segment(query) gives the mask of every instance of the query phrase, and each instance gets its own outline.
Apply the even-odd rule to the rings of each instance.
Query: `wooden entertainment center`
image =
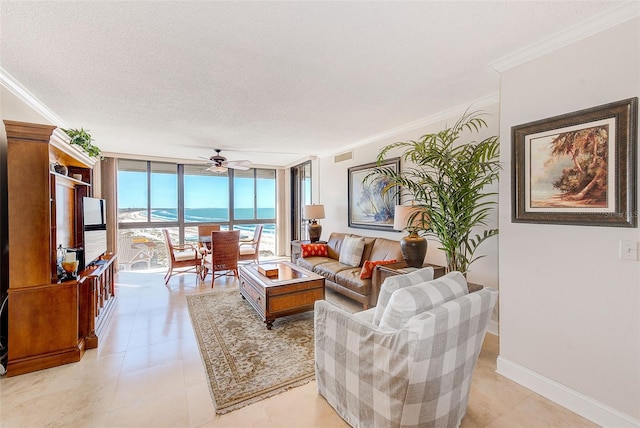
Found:
[[[97,264],[78,272],[76,279],[59,281],[57,248],[83,248],[82,198],[93,196],[93,169],[97,161],[69,143],[69,136],[54,126],[4,120],[8,146],[7,152],[9,241],[8,346],[7,377],[79,361],[86,350],[97,347],[99,337],[103,332],[116,301],[114,290],[115,254],[105,253]],[[67,168],[67,174],[57,172],[51,167],[55,162]]]

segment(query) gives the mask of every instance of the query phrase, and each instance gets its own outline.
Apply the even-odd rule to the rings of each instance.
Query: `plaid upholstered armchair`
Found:
[[[469,294],[465,278],[458,272],[452,272],[438,279],[412,285],[418,278],[408,282],[405,275],[388,278],[383,285],[377,307],[353,315],[326,301],[317,301],[315,305],[315,366],[318,391],[346,422],[355,427],[458,427],[465,413],[472,376],[498,293],[488,288]]]

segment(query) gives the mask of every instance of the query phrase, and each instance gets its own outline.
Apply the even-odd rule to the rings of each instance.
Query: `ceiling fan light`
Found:
[[[206,170],[213,172],[219,173],[223,173],[227,171],[227,168],[223,166],[211,166]]]

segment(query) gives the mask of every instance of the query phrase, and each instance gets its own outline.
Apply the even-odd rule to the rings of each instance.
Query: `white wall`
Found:
[[[54,124],[25,103],[2,85],[0,85],[0,112],[2,120],[10,120],[42,124]]]
[[[404,234],[397,232],[390,232],[348,227],[348,168],[374,162],[381,148],[396,141],[416,140],[426,133],[438,132],[448,126],[452,126],[465,110],[466,106],[451,117],[411,131],[401,133],[355,149],[351,160],[335,163],[333,156],[320,158],[318,163],[319,169],[318,181],[319,185],[319,202],[325,205],[325,219],[321,221],[323,230],[321,239],[327,239],[332,231],[352,233],[364,236],[378,236],[399,241]],[[475,255],[487,255],[473,264],[467,278],[471,281],[495,288],[498,288],[498,265],[497,252],[498,239],[494,237],[482,243]],[[497,104],[476,107],[471,105],[472,110],[482,110],[489,114],[483,117],[489,126],[476,134],[463,134],[459,141],[462,143],[482,139],[499,134],[498,120],[499,108]],[[446,259],[443,252],[438,249],[439,243],[429,239],[426,261],[437,265],[446,265]],[[490,219],[489,228],[497,227],[497,217]],[[392,157],[400,154],[390,153],[388,157]]]
[[[511,223],[511,168],[504,168],[500,182],[499,244],[500,288],[500,343],[499,372],[605,426],[640,426],[640,266],[640,262],[619,260],[620,240],[640,241],[639,228],[592,227]],[[511,127],[521,124],[640,95],[640,21],[636,18],[506,71],[501,74],[500,132],[502,161],[506,164],[511,162]]]

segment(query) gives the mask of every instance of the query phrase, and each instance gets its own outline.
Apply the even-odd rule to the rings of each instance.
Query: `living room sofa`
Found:
[[[325,286],[353,299],[363,304],[364,310],[376,305],[380,287],[380,281],[378,271],[374,266],[380,263],[403,260],[399,242],[385,238],[367,237],[352,234],[332,232],[326,244],[326,255],[320,255],[314,254],[296,259],[296,265],[321,275],[325,278]],[[358,263],[347,264],[341,262],[341,251],[346,238],[361,239],[364,243],[361,256]],[[362,278],[364,265],[371,270],[371,278]]]

